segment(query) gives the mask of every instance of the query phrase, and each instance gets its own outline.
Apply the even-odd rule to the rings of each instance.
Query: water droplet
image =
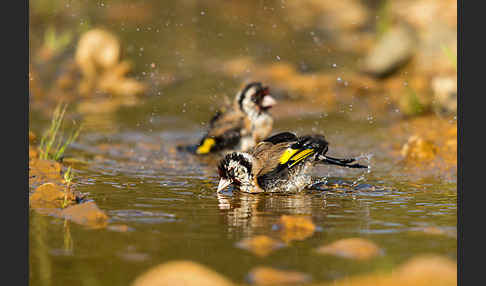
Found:
[[[334,68],[338,67],[337,66],[337,64],[333,63],[332,66]]]
[[[277,60],[280,61],[282,59],[278,56],[276,56]]]
[[[200,14],[202,15],[205,15],[205,12],[203,11],[202,10]]]

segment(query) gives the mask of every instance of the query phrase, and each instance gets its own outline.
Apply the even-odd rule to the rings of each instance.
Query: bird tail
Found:
[[[177,148],[177,151],[182,152],[187,152],[193,154],[195,154],[198,147],[198,145],[179,145],[175,148]]]
[[[353,168],[369,168],[368,166],[359,164],[358,163],[352,164],[350,164],[356,161],[356,159],[352,158],[345,159],[333,158],[326,155],[320,155],[318,159],[321,163],[333,165],[336,165],[344,167]]]

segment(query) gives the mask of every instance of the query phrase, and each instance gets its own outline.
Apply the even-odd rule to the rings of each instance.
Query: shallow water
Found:
[[[327,69],[335,62],[340,66],[352,61],[352,54],[332,52],[322,61],[322,47],[317,47],[306,31],[279,30],[287,34],[279,40],[297,39],[296,44],[276,45],[274,39],[260,36],[259,28],[276,23],[281,27],[286,22],[278,17],[269,17],[264,10],[258,10],[254,16],[232,21],[233,25],[225,26],[210,17],[210,7],[194,5],[192,14],[180,9],[154,9],[156,16],[152,24],[121,24],[93,16],[94,23],[103,23],[118,31],[123,43],[128,45],[127,56],[136,61],[135,74],[140,78],[150,77],[150,63],[155,62],[160,72],[173,70],[186,76],[182,82],[151,92],[139,105],[120,108],[114,113],[73,115],[84,120],[86,125],[76,143],[71,146],[66,155],[88,162],[73,165],[77,190],[84,192],[110,217],[107,229],[91,229],[56,218],[42,216],[31,210],[29,225],[30,285],[128,285],[139,275],[152,266],[175,259],[187,259],[202,263],[237,282],[243,282],[251,267],[262,265],[308,273],[317,281],[330,281],[342,277],[379,270],[388,270],[417,254],[434,253],[456,259],[457,249],[457,186],[455,176],[439,176],[435,173],[418,175],[404,172],[396,157],[390,156],[390,138],[400,142],[387,129],[389,122],[376,120],[351,120],[348,114],[355,112],[346,107],[336,113],[322,108],[299,114],[279,114],[273,131],[293,130],[299,134],[315,132],[323,133],[330,143],[329,154],[338,157],[370,155],[371,172],[323,166],[314,169],[314,175],[328,178],[327,186],[321,190],[291,195],[253,195],[228,192],[218,195],[215,191],[218,181],[216,169],[217,157],[199,158],[174,152],[175,145],[197,142],[204,131],[204,125],[218,103],[220,94],[233,95],[241,84],[240,80],[207,73],[205,57],[229,58],[248,55],[263,61],[275,61],[275,55],[310,69]],[[263,258],[237,247],[236,243],[250,236],[264,234],[279,239],[280,235],[275,225],[282,214],[309,214],[318,230],[310,237],[302,241],[295,241]],[[384,254],[365,263],[317,254],[314,250],[319,246],[343,238],[356,237],[368,238],[384,250]],[[30,129],[40,135],[48,124],[48,118],[33,108],[30,115]],[[426,227],[439,227],[446,234],[436,235],[420,231]],[[195,37],[197,44],[184,46],[186,37]],[[248,33],[250,23],[256,23],[256,34]],[[117,225],[127,225],[127,231],[118,231]],[[38,39],[32,31],[34,47]]]
[[[237,281],[245,281],[245,276],[253,266],[264,265],[310,273],[315,280],[326,281],[358,273],[390,268],[417,254],[436,253],[456,259],[456,183],[432,178],[417,180],[400,172],[379,146],[383,136],[378,125],[370,127],[368,122],[347,122],[341,117],[329,118],[304,118],[293,124],[284,120],[277,124],[276,130],[287,128],[304,133],[316,128],[326,133],[331,144],[329,154],[348,155],[372,154],[370,172],[318,166],[314,173],[328,178],[328,186],[339,183],[338,188],[293,195],[252,195],[228,192],[218,196],[215,191],[218,180],[215,168],[217,158],[199,159],[183,154],[172,153],[171,149],[182,142],[196,142],[201,133],[196,130],[186,114],[181,114],[188,123],[184,126],[173,126],[169,124],[153,124],[153,132],[127,127],[117,134],[87,133],[73,146],[70,153],[93,163],[76,166],[77,190],[87,193],[110,218],[110,225],[128,225],[128,232],[118,232],[111,229],[93,230],[57,219],[39,216],[31,211],[30,229],[32,285],[48,280],[54,284],[75,283],[90,280],[89,284],[101,285],[112,284],[126,285],[150,266],[174,259],[188,259],[202,263]],[[264,258],[259,258],[246,250],[235,247],[237,242],[252,235],[265,234],[278,239],[279,233],[274,226],[282,214],[310,214],[318,229],[314,235],[303,241],[295,241]],[[314,248],[341,238],[356,236],[367,238],[378,244],[384,251],[384,255],[367,263],[349,261],[315,253]],[[419,232],[423,227],[441,227],[448,235],[436,235]],[[40,268],[50,264],[50,279],[42,278]],[[107,142],[112,146],[106,150],[95,147]],[[65,249],[67,231],[73,243]],[[155,115],[155,123],[164,120]],[[45,227],[35,227],[41,221]]]

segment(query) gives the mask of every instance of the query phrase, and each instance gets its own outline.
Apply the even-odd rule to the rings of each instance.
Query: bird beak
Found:
[[[227,187],[231,184],[231,181],[226,179],[220,179],[219,184],[217,190],[218,193],[225,189]]]
[[[275,99],[268,94],[269,95],[265,95],[261,103],[261,106],[264,108],[268,108],[273,106],[277,103]]]

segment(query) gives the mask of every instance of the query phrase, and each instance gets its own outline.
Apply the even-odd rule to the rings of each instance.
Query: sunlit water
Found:
[[[148,132],[146,128],[127,128],[115,134],[87,133],[72,148],[71,154],[92,162],[86,165],[76,165],[77,190],[87,193],[110,218],[110,225],[122,224],[129,227],[127,232],[118,232],[111,229],[93,230],[54,218],[40,217],[31,211],[30,230],[31,258],[31,281],[35,284],[46,279],[41,268],[49,264],[52,284],[78,283],[89,279],[95,285],[117,284],[126,285],[147,268],[166,261],[177,259],[188,259],[202,263],[237,281],[244,281],[246,275],[253,266],[262,265],[301,271],[311,274],[315,280],[330,280],[349,275],[379,269],[390,269],[395,265],[417,254],[436,253],[456,259],[456,183],[432,178],[417,180],[402,173],[383,150],[377,147],[382,139],[380,126],[369,126],[368,122],[347,122],[341,117],[319,119],[308,117],[293,123],[283,120],[277,124],[276,130],[291,129],[300,133],[311,132],[315,122],[331,143],[329,154],[354,156],[371,152],[371,172],[323,166],[316,168],[313,173],[329,180],[322,190],[292,195],[253,195],[229,192],[219,195],[215,192],[218,180],[216,169],[217,156],[202,159],[170,151],[178,144],[198,141],[202,131],[186,118],[186,126],[162,124]],[[259,258],[248,251],[235,246],[241,239],[262,233],[279,239],[275,225],[282,214],[308,214],[319,228],[313,236],[303,241],[295,241],[264,258]],[[367,237],[384,249],[384,255],[365,263],[320,255],[313,251],[317,247],[344,237]],[[448,235],[425,234],[420,230],[430,226],[442,228]],[[101,144],[111,144],[110,149],[96,148]],[[73,244],[65,244],[68,231]],[[156,123],[163,121],[162,116],[155,116]],[[42,221],[44,228],[34,227]]]
[[[137,60],[136,73],[139,78],[150,77],[152,63],[156,63],[158,71],[175,71],[186,75],[183,81],[167,88],[153,90],[141,105],[122,107],[113,113],[99,115],[85,114],[80,117],[87,123],[78,141],[70,147],[67,155],[88,162],[74,165],[76,189],[85,193],[110,217],[109,225],[127,225],[128,231],[121,232],[111,227],[104,229],[91,229],[55,218],[41,216],[30,210],[29,244],[30,284],[35,285],[127,285],[151,266],[177,259],[186,259],[202,263],[237,282],[243,282],[251,267],[262,265],[308,273],[317,281],[331,281],[337,278],[378,270],[388,270],[416,254],[435,253],[456,259],[457,181],[433,175],[417,176],[404,172],[396,157],[391,156],[388,144],[390,137],[386,124],[365,116],[362,120],[350,120],[345,114],[355,112],[346,107],[344,113],[332,113],[324,108],[304,114],[278,118],[273,132],[289,130],[302,134],[318,132],[324,134],[330,143],[329,154],[337,157],[360,156],[369,158],[370,171],[324,166],[317,167],[313,173],[328,180],[320,190],[291,195],[253,195],[228,192],[219,195],[215,192],[218,181],[216,167],[218,157],[200,158],[174,152],[176,144],[197,143],[204,131],[204,126],[220,101],[216,95],[225,94],[232,97],[241,83],[237,80],[206,73],[202,67],[207,56],[233,57],[250,55],[270,62],[280,58],[315,69],[328,68],[335,64],[339,67],[353,57],[345,54],[329,54],[321,61],[325,47],[317,47],[307,32],[289,32],[282,40],[298,39],[293,44],[281,46],[259,35],[258,28],[283,21],[278,17],[268,18],[263,10],[256,10],[255,15],[227,27],[209,17],[212,11],[196,5],[192,16],[181,10],[159,9],[157,21],[151,24],[128,25],[99,20],[118,32],[127,47],[127,57]],[[311,216],[318,229],[312,236],[302,241],[295,241],[263,258],[237,247],[236,243],[250,236],[264,234],[279,239],[279,233],[275,225],[282,214],[306,214]],[[383,255],[365,263],[317,254],[314,250],[319,246],[347,237],[364,237],[376,243],[385,251]],[[49,120],[34,109],[31,113],[31,129],[38,134],[45,130]],[[439,227],[447,233],[440,235],[427,234],[420,230],[425,227]],[[246,33],[250,23],[257,23],[256,35]],[[184,36],[197,39],[196,44],[185,46]],[[39,38],[33,33],[33,44]]]

